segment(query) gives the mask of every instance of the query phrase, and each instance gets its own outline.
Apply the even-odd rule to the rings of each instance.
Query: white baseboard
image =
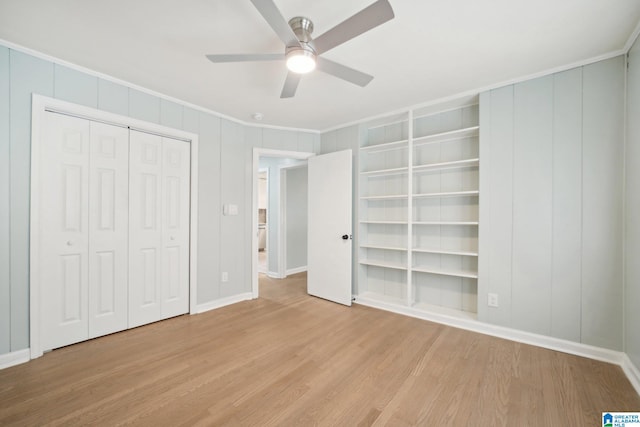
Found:
[[[253,296],[251,292],[248,292],[219,299],[203,304],[198,305],[194,313],[192,314],[198,314],[223,307],[229,305],[244,301],[253,299]]]
[[[30,359],[30,349],[25,349],[17,351],[1,355],[0,356],[0,369],[3,369],[20,364],[28,362]]]
[[[627,354],[623,354],[623,360],[621,366],[627,377],[635,389],[638,394],[640,394],[640,370],[633,363],[630,359]]]
[[[625,353],[561,339],[527,332],[505,327],[490,324],[472,319],[424,311],[366,297],[356,296],[354,302],[363,305],[438,323],[483,334],[575,355],[618,365],[621,367],[636,390],[640,395],[640,372],[632,363]]]
[[[287,276],[290,275],[308,271],[307,270],[307,265],[303,266],[286,270],[286,274]]]

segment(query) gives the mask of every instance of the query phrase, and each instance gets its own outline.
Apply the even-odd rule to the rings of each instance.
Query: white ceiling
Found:
[[[213,64],[204,55],[214,53],[273,53],[284,52],[280,40],[248,0],[0,0],[0,39],[25,47],[250,123],[254,112],[264,113],[263,124],[322,130],[368,117],[598,57],[622,49],[640,20],[640,1],[633,0],[390,0],[396,18],[324,54],[328,58],[376,77],[367,87],[362,88],[317,71],[304,77],[294,99],[279,99],[286,72],[284,62]],[[314,36],[319,35],[370,4],[374,0],[274,0],[286,19],[300,15],[309,17],[315,24]]]

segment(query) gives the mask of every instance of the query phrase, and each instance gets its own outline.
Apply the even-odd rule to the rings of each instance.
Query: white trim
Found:
[[[0,43],[10,49],[24,53],[71,69],[92,76],[114,83],[125,86],[129,89],[133,89],[189,108],[214,115],[220,118],[234,122],[248,127],[265,128],[278,130],[295,131],[319,134],[319,130],[289,127],[248,122],[215,111],[180,99],[169,96],[164,94],[132,83],[70,62],[55,57],[20,45],[0,38]]]
[[[189,313],[193,314],[197,303],[197,249],[198,213],[198,135],[192,133],[107,112],[39,95],[33,93],[32,100],[31,176],[30,239],[30,352],[31,358],[40,357],[43,353],[40,347],[40,315],[39,251],[40,242],[39,227],[39,207],[36,195],[39,194],[39,148],[41,143],[40,132],[45,112],[52,111],[104,122],[183,140],[190,142],[191,150],[190,189],[191,193],[190,200],[190,256]]]
[[[638,394],[640,394],[640,370],[633,363],[628,356],[628,355],[623,353],[621,366],[624,372],[632,385],[635,389]]]
[[[354,303],[384,310],[412,317],[430,321],[470,331],[549,349],[622,366],[625,354],[621,352],[588,345],[513,329],[486,323],[475,320],[455,317],[444,314],[434,313],[371,299],[365,297],[355,296]]]
[[[307,266],[305,265],[306,266],[302,266],[286,270],[286,276],[303,272],[306,272],[307,270]]]
[[[252,293],[243,293],[241,294],[235,295],[219,299],[196,306],[194,312],[191,314],[199,314],[234,304],[252,299]]]
[[[259,162],[261,156],[299,159],[303,160],[316,155],[315,153],[294,151],[277,150],[253,147],[252,178],[252,210],[255,214],[251,215],[252,219],[251,238],[252,265],[251,269],[252,273],[252,292],[253,298],[258,298],[259,294],[258,271],[258,187]],[[269,272],[267,274],[269,277],[280,278],[275,276],[273,272]]]
[[[20,350],[0,355],[0,370],[24,363],[28,362],[30,359],[30,349],[26,349]]]
[[[640,21],[639,21],[627,40],[623,48],[624,53],[628,53],[631,49],[636,40],[640,34]]]

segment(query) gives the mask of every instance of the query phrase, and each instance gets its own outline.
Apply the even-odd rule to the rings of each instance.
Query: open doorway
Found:
[[[254,222],[253,245],[253,272],[252,289],[253,297],[257,298],[259,294],[259,279],[261,274],[274,279],[280,279],[306,270],[307,232],[306,185],[306,160],[314,153],[296,152],[254,148],[253,177]],[[267,187],[263,190],[266,197],[261,207],[261,185]],[[264,232],[261,231],[261,219],[264,219]],[[264,234],[264,249],[260,250],[262,239]],[[265,180],[261,180],[262,172],[266,172]],[[304,197],[304,205],[300,200]],[[264,265],[260,265],[264,258]]]

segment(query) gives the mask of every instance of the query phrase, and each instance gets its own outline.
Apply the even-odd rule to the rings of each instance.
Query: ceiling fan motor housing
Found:
[[[288,22],[289,25],[292,29],[301,43],[307,43],[311,42],[311,34],[314,28],[311,20],[305,17],[298,16],[298,17],[291,18]]]
[[[302,73],[308,72],[315,67],[316,53],[312,45],[311,33],[313,32],[313,24],[311,20],[305,17],[294,17],[288,21],[289,26],[290,26],[298,39],[300,43],[296,45],[287,46],[285,50],[287,61],[292,60],[296,60],[300,61],[304,57],[308,58],[304,63],[309,64],[309,60],[313,61],[313,66],[308,65],[311,68],[305,69]]]

